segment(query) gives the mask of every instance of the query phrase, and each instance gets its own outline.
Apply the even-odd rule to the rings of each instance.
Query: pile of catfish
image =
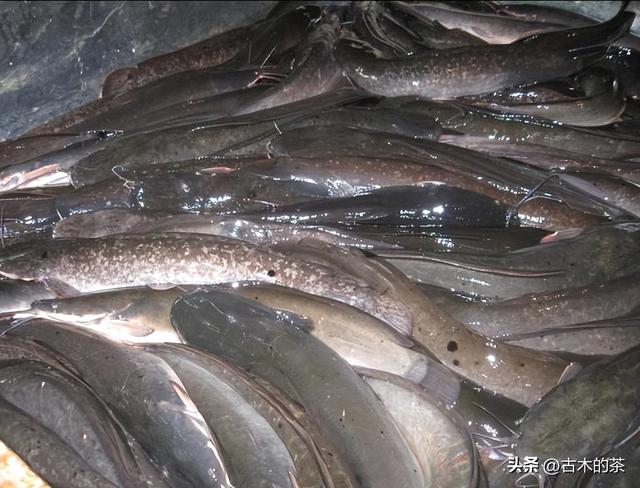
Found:
[[[640,39],[628,33],[635,15],[624,10],[603,24],[550,6],[502,6],[489,2],[305,2],[278,4],[266,19],[109,74],[102,97],[0,146],[0,439],[52,487],[338,488],[611,487],[637,487],[640,454]],[[511,469],[515,459],[539,461],[622,458],[626,469],[607,473]]]

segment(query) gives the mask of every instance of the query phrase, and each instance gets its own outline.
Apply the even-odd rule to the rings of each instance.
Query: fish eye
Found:
[[[47,259],[48,257],[48,251],[44,250],[46,251],[43,251],[40,255],[40,259]]]

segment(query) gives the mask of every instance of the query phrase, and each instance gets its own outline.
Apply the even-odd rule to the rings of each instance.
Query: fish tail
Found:
[[[598,60],[604,56],[611,43],[628,33],[635,17],[634,13],[622,10],[610,20],[592,26],[542,33],[516,41],[514,44],[525,44],[545,46],[549,46],[556,50],[564,52],[570,59],[581,60],[586,65]]]

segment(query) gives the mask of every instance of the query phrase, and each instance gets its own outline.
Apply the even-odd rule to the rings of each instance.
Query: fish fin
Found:
[[[436,397],[442,400],[447,405],[454,405],[459,398],[461,386],[455,374],[439,363],[435,361],[429,361],[426,374],[416,383]]]
[[[79,290],[65,282],[52,278],[44,278],[42,282],[47,289],[62,298],[76,297],[82,294]]]
[[[136,73],[139,69],[135,67],[127,67],[125,68],[117,69],[108,74],[104,80],[100,98],[113,98],[133,88],[133,86],[129,86],[134,78]]]
[[[575,362],[571,362],[565,369],[558,380],[558,384],[563,383],[575,377],[582,369],[582,364]]]
[[[573,228],[571,229],[566,229],[557,231],[544,237],[540,241],[540,243],[554,242],[566,239],[570,239],[575,237],[582,233],[584,229],[578,228]]]
[[[150,289],[162,291],[167,290],[174,288],[177,285],[173,283],[151,283],[147,285]]]

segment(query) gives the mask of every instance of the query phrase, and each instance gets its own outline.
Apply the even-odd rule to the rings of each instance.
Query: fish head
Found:
[[[45,277],[49,262],[49,252],[46,246],[31,246],[18,245],[7,249],[0,254],[0,276],[5,278],[28,281],[39,281]]]

